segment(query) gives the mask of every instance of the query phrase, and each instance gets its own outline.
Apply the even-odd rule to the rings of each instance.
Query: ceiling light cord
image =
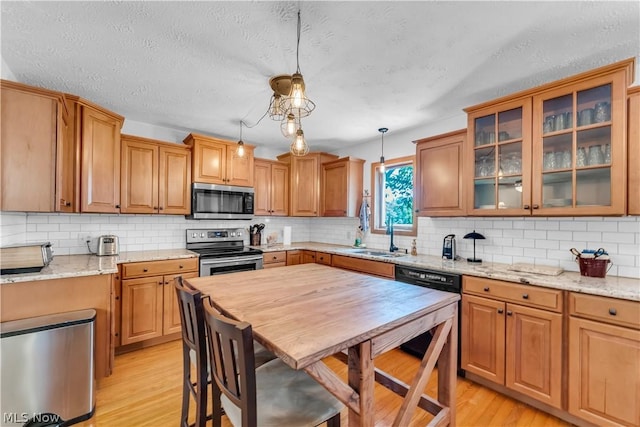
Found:
[[[297,31],[297,37],[296,56],[296,60],[297,66],[296,71],[297,73],[301,73],[299,65],[299,49],[301,34],[301,14],[300,10],[298,10]]]

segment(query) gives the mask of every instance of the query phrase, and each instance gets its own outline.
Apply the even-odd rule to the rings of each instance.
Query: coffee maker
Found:
[[[444,237],[442,253],[442,259],[455,260],[456,256],[455,234],[450,234]]]

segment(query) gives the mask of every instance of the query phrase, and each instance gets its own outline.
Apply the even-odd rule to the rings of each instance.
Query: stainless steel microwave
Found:
[[[250,187],[244,187],[212,184],[200,183],[192,183],[191,214],[187,218],[196,219],[252,219],[254,215],[254,189]]]

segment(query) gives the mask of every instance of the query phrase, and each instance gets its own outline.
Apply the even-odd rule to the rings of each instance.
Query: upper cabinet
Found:
[[[83,99],[71,95],[67,95],[71,102],[75,119],[73,133],[76,147],[80,147],[80,190],[81,212],[107,213],[120,213],[120,133],[124,121],[123,117]]]
[[[320,180],[322,163],[338,159],[338,156],[326,153],[316,152],[300,157],[294,156],[290,153],[286,153],[276,157],[283,162],[289,164],[290,170],[290,216],[319,216],[320,194]]]
[[[321,178],[321,206],[320,215],[327,217],[354,217],[358,215],[358,202],[360,202],[363,190],[363,170],[364,160],[350,157],[345,157],[333,161],[327,162],[322,164]]]
[[[193,182],[241,186],[254,187],[254,147],[245,143],[245,154],[241,157],[236,154],[237,143],[191,133],[185,138],[184,143],[193,147],[192,154],[193,159],[192,168]]]
[[[255,159],[254,166],[254,185],[255,197],[254,201],[255,215],[274,216],[287,216],[289,212],[289,167],[283,163],[262,159]]]
[[[415,141],[416,145],[416,176],[415,205],[418,216],[461,216],[465,214],[465,206],[463,178],[462,169],[467,131],[464,129],[457,131]]]
[[[56,198],[56,149],[64,137],[63,128],[63,118],[65,110],[64,94],[8,81],[1,80],[1,135],[0,146],[1,180],[0,211],[54,212],[54,202]]]
[[[628,127],[627,135],[628,139],[628,214],[633,215],[640,215],[640,86],[636,86],[628,90],[628,119],[627,121]]]
[[[122,135],[121,184],[121,213],[151,213],[188,215],[190,211],[191,155],[189,147],[181,145],[126,135]]]
[[[468,140],[473,142],[468,145],[465,165],[472,178],[466,178],[468,191],[468,213],[472,215],[538,215],[542,216],[567,215],[622,215],[626,213],[626,90],[633,71],[633,60],[627,60],[508,97],[464,110],[468,113]]]

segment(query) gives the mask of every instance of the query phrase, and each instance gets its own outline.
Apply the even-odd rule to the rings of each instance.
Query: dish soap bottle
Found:
[[[411,248],[411,254],[412,256],[416,256],[417,255],[416,240],[417,239],[413,239],[412,241]]]

